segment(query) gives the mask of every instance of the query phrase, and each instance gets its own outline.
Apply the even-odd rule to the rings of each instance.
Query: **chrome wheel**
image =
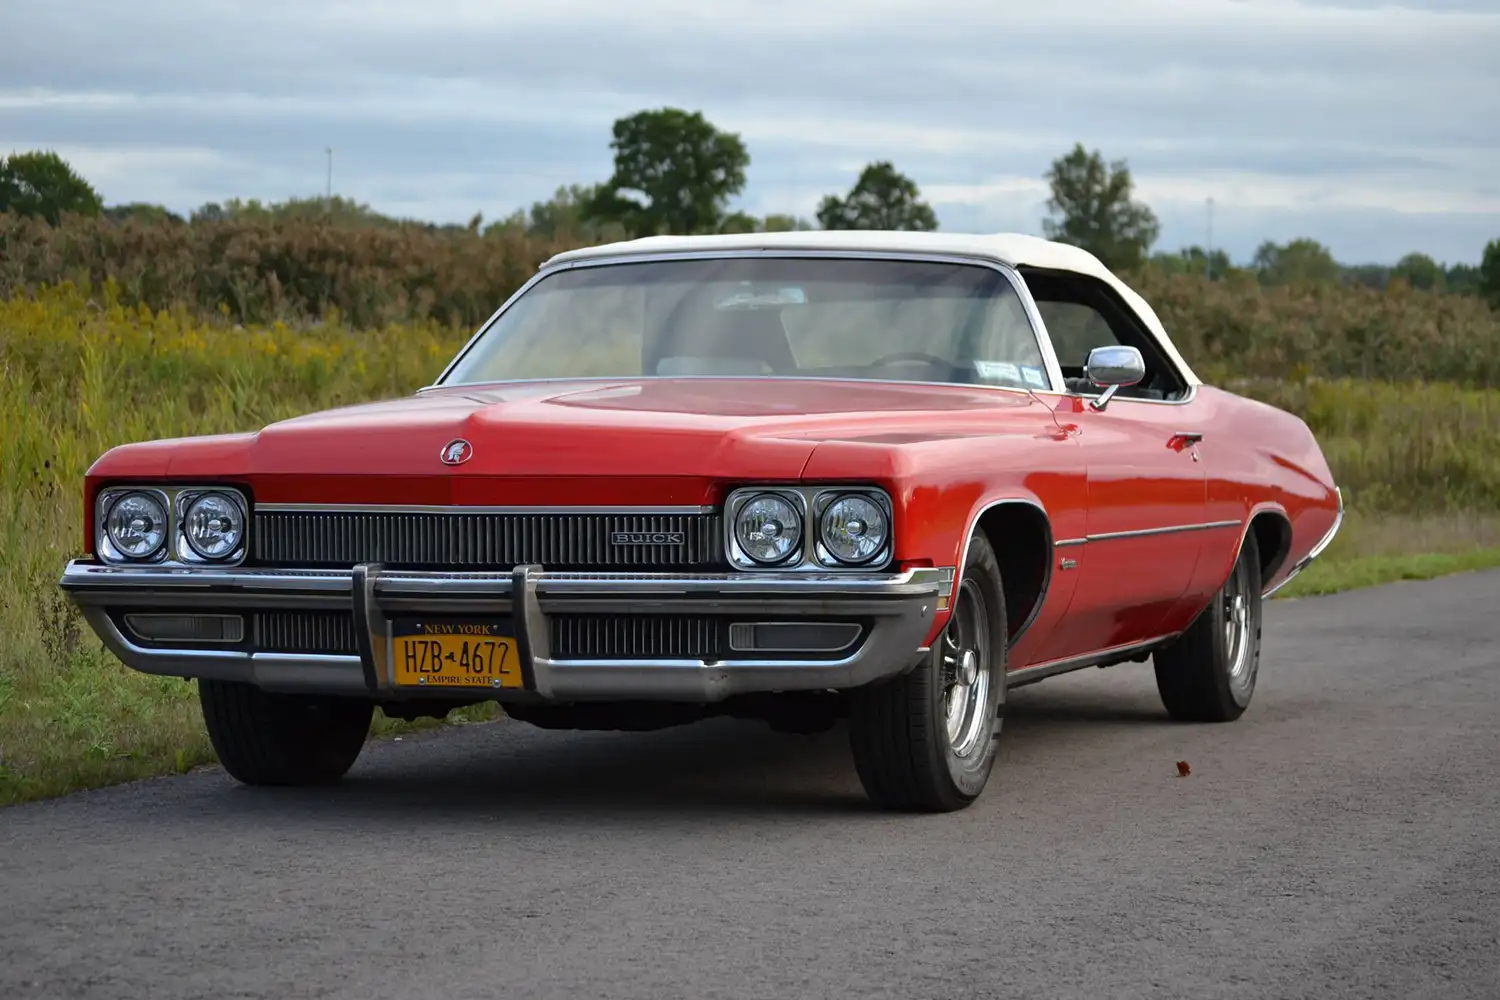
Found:
[[[1237,564],[1221,595],[1223,607],[1224,654],[1230,685],[1241,693],[1252,687],[1257,658],[1250,656],[1252,622],[1250,605],[1251,597],[1251,583],[1248,561],[1241,559]]]
[[[991,686],[989,621],[983,596],[976,581],[968,577],[962,583],[951,619],[943,634],[941,652],[944,720],[949,747],[958,757],[966,757],[982,746],[989,737],[990,715],[988,709]]]

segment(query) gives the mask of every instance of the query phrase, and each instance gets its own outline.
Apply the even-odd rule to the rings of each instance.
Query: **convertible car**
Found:
[[[513,718],[547,728],[648,729],[729,713],[800,732],[847,724],[855,769],[869,798],[886,809],[958,810],[979,797],[993,768],[1009,689],[1074,670],[1151,659],[1165,712],[1179,720],[1232,721],[1251,703],[1259,666],[1263,600],[1322,552],[1342,520],[1343,500],[1310,429],[1292,414],[1199,382],[1147,302],[1085,250],[1027,236],[883,232],[802,232],[643,239],[559,253],[494,313],[431,385],[403,398],[309,414],[248,433],[129,444],[107,451],[85,475],[85,554],[67,565],[60,583],[110,650],[135,670],[196,679],[209,736],[227,772],[248,785],[335,783],[358,758],[376,705],[394,717],[441,717],[458,706],[493,699]]]

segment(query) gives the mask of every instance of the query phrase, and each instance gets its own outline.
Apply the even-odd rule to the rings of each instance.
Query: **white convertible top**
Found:
[[[543,269],[572,262],[635,255],[726,251],[797,250],[936,254],[984,258],[1015,267],[1025,266],[1077,272],[1105,281],[1131,306],[1190,385],[1202,384],[1174,346],[1156,313],[1145,300],[1088,251],[1072,245],[1018,233],[981,234],[875,230],[812,230],[762,233],[647,237],[564,251],[544,262]]]

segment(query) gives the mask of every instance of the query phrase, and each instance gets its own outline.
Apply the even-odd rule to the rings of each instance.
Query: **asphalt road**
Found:
[[[1015,692],[997,777],[976,807],[943,817],[889,816],[865,806],[840,731],[815,737],[778,736],[750,723],[712,723],[654,734],[552,734],[510,721],[372,746],[341,789],[317,792],[246,790],[215,769],[0,811],[0,997],[205,998],[750,997],[1423,998],[1500,998],[1500,572],[1269,605],[1261,683],[1253,708],[1236,724],[1196,727],[1165,722],[1146,664],[1073,674]]]

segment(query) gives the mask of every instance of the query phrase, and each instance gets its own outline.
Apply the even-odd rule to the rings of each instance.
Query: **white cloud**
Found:
[[[918,180],[948,226],[1038,228],[1047,164],[1077,141],[1129,162],[1140,193],[1163,217],[1163,246],[1198,240],[1204,198],[1213,197],[1233,252],[1244,257],[1269,231],[1296,225],[1352,257],[1420,249],[1453,259],[1478,256],[1477,232],[1500,216],[1494,174],[1500,155],[1500,19],[1494,0],[1395,5],[1369,0],[1061,0],[1021,5],[975,0],[638,0],[634,1],[354,0],[139,0],[129,5],[73,0],[8,0],[0,14],[0,150],[44,145],[81,151],[77,164],[114,201],[153,198],[183,211],[213,197],[282,197],[322,190],[325,146],[335,147],[335,188],[379,207],[460,222],[479,209],[494,218],[567,182],[600,179],[609,172],[608,124],[633,109],[670,104],[695,108],[745,137],[753,155],[746,207],[811,214],[822,194],[847,188],[864,162],[888,158]]]

